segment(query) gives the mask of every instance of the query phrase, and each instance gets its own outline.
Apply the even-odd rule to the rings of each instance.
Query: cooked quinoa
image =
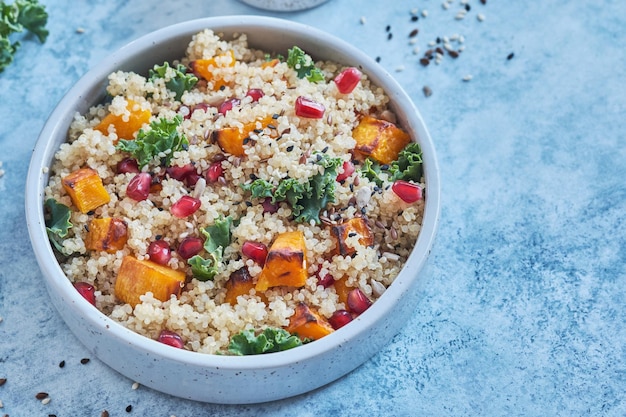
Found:
[[[384,164],[378,176],[384,181],[379,185],[360,172],[364,159],[355,154],[352,132],[364,114],[393,121],[388,95],[363,75],[353,92],[341,95],[332,79],[345,68],[333,62],[314,62],[325,78],[317,83],[301,77],[282,59],[273,66],[266,65],[268,53],[249,48],[245,33],[226,40],[208,29],[195,35],[180,62],[173,62],[163,78],[120,71],[110,74],[107,92],[111,99],[90,109],[86,114],[77,114],[68,132],[68,140],[57,151],[44,196],[70,208],[72,226],[60,244],[63,254],[57,257],[69,281],[93,284],[97,309],[137,333],[156,340],[164,329],[178,334],[188,350],[206,353],[227,353],[231,337],[245,329],[286,328],[299,303],[305,303],[326,319],[349,306],[341,302],[334,286],[318,285],[319,276],[331,275],[334,280],[345,279],[346,286],[358,288],[374,303],[401,270],[418,236],[424,208],[423,199],[407,204],[391,189],[392,182]],[[118,173],[117,164],[130,155],[116,147],[120,141],[112,125],[104,134],[96,128],[108,114],[129,116],[129,99],[137,110],[149,110],[151,121],[183,116],[177,130],[187,138],[188,145],[170,155],[169,166],[193,165],[200,179],[194,186],[166,175],[164,167],[153,161],[140,169],[161,180],[146,200],[137,201],[127,196],[127,186],[136,173]],[[246,240],[271,246],[279,233],[297,230],[304,232],[307,277],[303,287],[271,287],[261,295],[254,290],[238,297],[234,306],[225,301],[226,283],[234,272],[245,267],[255,282],[263,268],[241,252]],[[356,170],[344,180],[335,182],[334,198],[319,212],[319,221],[296,222],[289,201],[279,202],[274,213],[242,186],[258,178],[274,184],[288,177],[304,182],[325,169],[315,161],[322,155],[355,163]],[[155,239],[167,242],[174,252],[166,267],[185,272],[187,278],[180,294],[160,302],[148,291],[134,308],[116,297],[114,287],[123,258],[130,255],[140,260],[149,260],[148,247]],[[185,236],[202,236],[200,230],[229,215],[233,220],[230,243],[225,249],[217,274],[204,282],[194,277],[187,261],[179,256],[176,249]],[[85,166],[97,172],[111,200],[86,213],[80,212],[62,185],[62,178]],[[236,65],[216,68],[214,81],[200,78],[196,85],[178,97],[165,84],[177,64],[190,68],[192,61],[221,56],[232,50]],[[108,217],[122,219],[127,226],[127,240],[123,248],[112,253],[85,248],[90,219]],[[215,140],[215,132],[227,127],[238,127],[272,114],[271,126],[259,125],[245,142],[243,156],[226,153]],[[342,256],[331,227],[357,217],[365,219],[374,242],[364,246],[358,233],[351,233],[344,242],[356,251]],[[325,107],[323,118],[298,117],[293,109],[297,98],[304,95]],[[171,206],[187,194],[201,201],[199,210],[181,219],[171,214]],[[220,160],[223,171],[218,182],[204,180],[209,167]],[[219,105],[234,97],[242,99],[229,112],[218,113]],[[264,95],[256,100],[246,95],[250,89],[260,89]],[[218,77],[225,85],[215,89]],[[344,172],[341,164],[336,172]]]

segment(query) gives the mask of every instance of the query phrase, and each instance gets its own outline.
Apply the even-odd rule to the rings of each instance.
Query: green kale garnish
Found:
[[[287,65],[296,71],[298,78],[306,78],[312,82],[324,81],[324,75],[320,69],[315,66],[313,59],[300,48],[295,46],[288,50]]]
[[[48,16],[43,5],[39,4],[37,0],[16,0],[12,5],[6,4],[4,1],[0,2],[0,73],[12,63],[14,54],[21,44],[17,41],[12,43],[9,38],[10,34],[22,32],[25,29],[29,32],[37,36],[41,44],[45,42],[49,33],[45,27],[47,23]]]
[[[71,215],[70,208],[58,202],[52,198],[50,198],[45,201],[44,206],[46,209],[46,217],[45,222],[47,234],[50,241],[57,250],[62,254],[67,255],[63,247],[62,241],[67,237],[69,230],[73,225],[70,221]]]
[[[284,329],[270,327],[265,329],[257,336],[254,330],[250,329],[244,330],[232,337],[228,349],[229,353],[236,355],[250,355],[277,352],[297,347],[302,345],[302,341],[296,336],[292,335]]]
[[[214,225],[208,226],[200,231],[205,236],[204,249],[208,254],[208,258],[204,258],[200,255],[195,255],[187,261],[191,267],[192,272],[195,278],[201,281],[212,280],[218,272],[221,264],[224,249],[230,244],[231,238],[231,234],[230,230],[233,222],[232,218],[229,216],[225,218],[223,217],[216,219]]]
[[[131,153],[138,162],[140,168],[142,168],[157,158],[158,158],[161,165],[168,166],[172,158],[174,153],[183,149],[188,146],[188,141],[185,136],[178,132],[177,128],[182,121],[182,116],[176,115],[173,119],[169,120],[164,118],[151,122],[148,130],[140,129],[135,140],[130,140],[120,139],[116,147],[117,149]]]
[[[323,172],[314,175],[304,183],[292,178],[282,179],[276,186],[264,179],[256,179],[251,183],[242,185],[243,189],[251,192],[253,198],[263,198],[272,197],[272,203],[286,201],[290,205],[296,222],[309,223],[312,219],[315,223],[320,224],[319,213],[327,204],[335,201],[335,194],[337,169],[343,162],[341,158],[332,158],[325,154],[317,154],[317,163],[324,168]]]
[[[366,158],[364,162],[362,167],[360,169],[360,173],[363,177],[367,178],[372,182],[374,182],[377,186],[382,187],[384,182],[380,175],[382,170],[380,164],[376,161],[370,158]]]
[[[164,62],[162,66],[156,65],[149,72],[149,78],[151,82],[158,78],[162,78],[165,79],[165,86],[171,91],[175,93],[175,99],[180,100],[184,92],[193,88],[199,80],[195,75],[186,72],[186,67],[180,63],[176,67],[172,67],[174,70],[174,75],[173,77],[166,75],[170,66],[168,62]]]
[[[422,162],[422,154],[421,149],[418,143],[411,142],[400,152],[397,160],[392,162],[389,170],[392,180],[397,180],[399,179],[409,181],[409,180],[417,182],[421,181],[423,173]]]

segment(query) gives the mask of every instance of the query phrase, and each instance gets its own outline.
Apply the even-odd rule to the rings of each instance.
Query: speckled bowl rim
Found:
[[[206,368],[240,370],[263,369],[295,365],[338,348],[365,333],[390,312],[398,300],[412,290],[431,250],[438,226],[440,213],[440,186],[439,169],[432,140],[418,111],[409,97],[388,72],[362,51],[342,40],[321,30],[303,24],[277,18],[243,15],[204,18],[175,24],[145,35],[121,48],[85,74],[65,95],[45,123],[32,154],[26,183],[25,206],[28,229],[33,249],[49,290],[60,295],[94,327],[94,331],[104,332],[141,350],[191,366],[201,366]],[[315,342],[287,351],[263,355],[262,361],[258,356],[231,356],[213,355],[175,349],[135,333],[94,308],[76,292],[57,262],[46,234],[43,206],[44,190],[49,177],[45,170],[51,162],[59,144],[48,139],[66,134],[77,106],[90,106],[99,100],[93,100],[94,95],[101,94],[109,74],[115,70],[124,69],[129,58],[163,43],[168,38],[194,34],[207,27],[217,32],[235,30],[242,33],[251,27],[272,31],[279,30],[289,33],[306,31],[316,43],[328,49],[324,56],[336,55],[343,64],[360,65],[376,85],[383,87],[392,100],[392,107],[399,115],[401,124],[418,136],[423,153],[426,188],[425,208],[421,232],[412,253],[397,278],[377,302],[350,324]],[[314,50],[309,50],[312,56],[316,57]],[[185,53],[181,49],[179,57]]]

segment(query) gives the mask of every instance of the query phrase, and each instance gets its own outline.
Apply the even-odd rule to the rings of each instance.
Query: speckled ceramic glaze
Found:
[[[374,354],[397,333],[413,310],[416,297],[414,287],[432,244],[438,224],[440,197],[439,173],[431,138],[418,112],[407,95],[385,70],[361,51],[328,34],[302,24],[273,18],[239,16],[200,19],[167,27],[134,41],[111,56],[85,75],[62,99],[43,128],[32,157],[27,179],[26,198],[26,213],[31,242],[53,303],[69,327],[89,350],[111,367],[134,381],[172,395],[206,402],[223,403],[253,403],[285,398],[309,391],[331,382],[354,369]],[[298,45],[318,59],[327,59],[362,68],[375,83],[384,88],[389,95],[400,122],[419,142],[423,150],[426,185],[426,202],[423,228],[409,260],[395,281],[374,305],[349,325],[320,340],[288,351],[257,356],[237,357],[209,355],[175,349],[132,332],[96,310],[76,292],[56,261],[46,235],[43,208],[43,190],[48,180],[45,170],[50,164],[58,147],[66,140],[66,134],[75,112],[81,113],[104,98],[108,74],[119,69],[144,73],[156,63],[181,57],[193,34],[205,28],[224,33],[247,32],[252,47],[284,53],[291,46]]]

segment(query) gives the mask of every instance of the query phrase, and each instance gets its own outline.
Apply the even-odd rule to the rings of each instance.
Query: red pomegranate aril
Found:
[[[180,335],[175,332],[167,330],[162,330],[158,337],[157,341],[162,343],[176,348],[183,349],[184,347],[184,343]]]
[[[261,98],[264,96],[264,92],[260,89],[254,88],[256,89],[250,89],[245,95],[252,98],[252,102],[256,102]]]
[[[325,112],[325,108],[322,104],[305,97],[300,96],[296,99],[295,106],[295,111],[296,115],[300,117],[307,118],[319,119],[323,117]]]
[[[192,174],[196,174],[196,167],[190,163],[182,166],[171,166],[166,169],[167,174],[172,178],[181,181],[185,181],[188,176]]]
[[[421,200],[423,196],[422,193],[422,189],[419,185],[415,184],[402,180],[396,180],[392,185],[392,189],[396,195],[406,203],[412,203]]]
[[[332,285],[335,281],[333,276],[329,273],[324,274],[323,276],[318,273],[318,285],[322,285],[325,289]]]
[[[185,183],[188,187],[192,187],[195,186],[198,181],[201,177],[202,176],[198,175],[195,171],[186,176],[184,181]]]
[[[263,200],[262,204],[263,210],[264,213],[268,213],[272,214],[277,212],[278,210],[278,204],[274,203],[272,203],[272,198],[268,197]]]
[[[350,161],[344,161],[342,168],[343,168],[343,172],[337,175],[337,176],[336,180],[339,182],[343,181],[349,177],[355,172],[355,168],[354,164]]]
[[[247,257],[251,259],[255,262],[261,266],[264,266],[267,257],[268,251],[267,246],[263,243],[251,241],[245,241],[242,247],[242,253]]]
[[[343,94],[347,94],[352,92],[359,82],[362,75],[361,71],[354,67],[350,67],[345,69],[336,76],[334,80],[335,83],[339,92]]]
[[[152,176],[148,173],[138,173],[128,183],[126,191],[126,195],[130,198],[136,201],[142,201],[147,199],[149,195],[152,182]]]
[[[171,249],[168,243],[162,240],[157,240],[150,243],[147,250],[149,257],[151,261],[161,265],[167,265],[172,257],[171,253]]]
[[[116,170],[118,174],[131,173],[139,173],[140,170],[138,166],[138,162],[133,158],[124,158],[116,165]]]
[[[181,241],[178,247],[177,252],[182,258],[186,260],[191,258],[201,252],[204,246],[204,242],[201,238],[193,236],[188,236]]]
[[[344,326],[353,320],[352,315],[348,311],[344,310],[336,310],[331,316],[328,321],[332,327],[336,330]]]
[[[180,218],[184,218],[189,216],[195,213],[199,209],[201,205],[201,201],[197,198],[186,195],[183,196],[176,202],[171,206],[170,211],[175,217]]]
[[[215,162],[211,164],[207,170],[206,175],[206,180],[211,183],[218,182],[219,178],[223,176],[223,169],[221,161],[217,162]]]
[[[370,307],[372,303],[369,299],[359,288],[355,288],[348,293],[347,299],[347,303],[349,308],[351,312],[358,314],[362,313]]]
[[[225,101],[219,106],[218,111],[220,114],[224,115],[234,107],[240,104],[240,100],[237,98],[232,98]]]
[[[90,303],[95,306],[96,305],[95,294],[95,287],[89,283],[83,282],[75,282],[73,285],[80,295],[84,298]]]

